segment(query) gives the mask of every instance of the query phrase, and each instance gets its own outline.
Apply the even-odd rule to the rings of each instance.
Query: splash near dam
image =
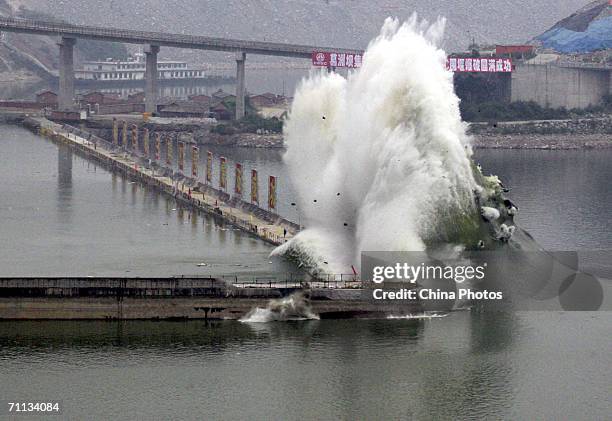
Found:
[[[414,15],[406,23],[387,18],[378,36],[369,45],[363,57],[362,67],[344,77],[334,72],[314,72],[298,86],[285,130],[287,149],[284,159],[297,197],[296,204],[302,218],[302,230],[287,242],[277,247],[272,254],[284,256],[295,261],[316,277],[332,273],[352,273],[362,281],[364,290],[370,290],[372,261],[378,259],[390,265],[397,264],[397,252],[414,253],[406,259],[415,265],[451,260],[460,265],[470,262],[488,262],[487,278],[467,286],[492,289],[495,300],[509,302],[558,298],[567,293],[564,285],[588,285],[594,294],[580,303],[581,308],[596,309],[601,305],[601,285],[593,276],[579,273],[573,258],[566,259],[544,251],[527,232],[517,227],[514,221],[519,207],[505,196],[509,190],[496,175],[485,176],[472,158],[471,141],[459,111],[459,100],[454,91],[452,73],[445,69],[446,54],[439,46],[444,33],[444,18],[430,24]],[[456,278],[421,282],[412,288],[426,288],[452,297],[459,282]],[[467,307],[460,297],[429,308],[435,312]],[[366,293],[362,299],[377,298]],[[391,288],[402,288],[401,282]]]
[[[183,174],[183,153],[179,151],[179,172],[154,164],[138,154],[138,132],[132,134],[132,150],[126,150],[127,128],[121,143],[124,149],[75,128],[68,128],[41,118],[25,119],[42,134],[117,173],[151,187],[177,201],[278,247],[271,252],[295,271],[283,279],[273,276],[246,282],[224,277],[189,278],[184,276],[156,279],[134,277],[134,286],[121,277],[110,283],[104,278],[33,279],[29,278],[0,279],[0,318],[30,319],[37,318],[167,318],[238,319],[255,322],[352,317],[401,317],[413,314],[439,314],[472,306],[469,298],[454,294],[464,275],[489,263],[486,279],[465,283],[465,292],[472,288],[491,292],[503,305],[530,298],[554,300],[557,308],[600,309],[604,297],[598,279],[580,274],[575,256],[557,258],[543,250],[528,233],[515,225],[514,218],[519,208],[504,195],[509,190],[496,175],[485,176],[473,159],[471,143],[459,111],[459,100],[453,90],[452,73],[445,68],[446,53],[439,47],[444,31],[444,19],[430,24],[413,16],[407,23],[387,18],[379,34],[369,45],[360,68],[344,77],[334,72],[313,72],[297,89],[285,130],[287,151],[283,159],[291,183],[299,224],[280,217],[269,218],[262,208],[256,208]],[[387,277],[383,291],[368,269],[388,269],[400,264],[414,269],[408,290],[400,276]],[[417,275],[416,268],[443,273],[439,263],[454,275],[430,278]],[[586,285],[591,291],[586,298],[575,293]],[[418,289],[432,293],[410,298]],[[142,140],[148,152],[147,133]],[[197,178],[197,165],[191,173]]]
[[[453,90],[452,74],[445,69],[446,53],[439,47],[444,31],[445,20],[441,19],[431,25],[414,17],[403,23],[387,18],[380,33],[367,48],[361,68],[344,77],[335,73],[314,73],[298,87],[285,131],[287,150],[285,158],[298,198],[297,203],[305,229],[287,243],[276,249],[275,253],[293,256],[308,266],[332,273],[350,273],[352,267],[359,268],[359,257],[362,250],[425,250],[429,244],[461,240],[461,225],[479,219],[474,194],[479,187],[473,171],[470,141],[459,113],[459,101]]]

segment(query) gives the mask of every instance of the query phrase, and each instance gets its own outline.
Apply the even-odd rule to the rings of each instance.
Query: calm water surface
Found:
[[[422,320],[351,320],[250,324],[235,322],[0,322],[0,400],[60,400],[68,419],[399,419],[611,419],[612,321],[609,312],[589,313],[456,313],[443,318]],[[202,273],[206,270],[227,274],[292,270],[279,261],[268,262],[270,247],[201,215],[193,215],[157,193],[125,180],[19,128],[2,126],[0,130],[0,267],[1,275],[52,274],[151,274]],[[478,151],[476,157],[486,172],[497,173],[512,190],[511,195],[521,208],[518,221],[547,249],[611,249],[612,168],[611,151],[563,152],[509,151]],[[292,198],[279,151],[215,149],[214,153],[259,169],[262,175],[279,175],[279,201],[288,206]],[[200,261],[213,263],[212,269],[195,266]],[[294,219],[290,207],[280,209]]]
[[[0,186],[0,270],[1,276],[34,275],[62,276],[67,275],[130,276],[147,275],[169,276],[179,274],[222,275],[283,273],[296,270],[280,260],[267,258],[273,247],[228,226],[216,222],[213,218],[184,209],[173,200],[139,184],[114,175],[74,154],[66,146],[58,146],[23,129],[12,126],[0,126],[0,179],[4,181]],[[205,267],[196,265],[205,262]]]

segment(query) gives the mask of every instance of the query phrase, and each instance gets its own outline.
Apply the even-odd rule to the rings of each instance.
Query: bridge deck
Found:
[[[348,53],[363,53],[359,50],[303,45],[219,38],[195,35],[140,31],[105,27],[89,26],[5,17],[0,17],[0,31],[17,32],[44,35],[82,38],[138,44],[148,44],[180,48],[235,52],[239,51],[251,54],[279,56],[302,58],[310,58],[313,51],[334,51]]]

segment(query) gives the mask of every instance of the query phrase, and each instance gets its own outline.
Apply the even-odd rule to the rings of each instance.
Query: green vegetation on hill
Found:
[[[274,118],[266,119],[254,113],[253,114],[249,114],[239,121],[230,121],[226,123],[219,124],[211,128],[211,132],[214,133],[226,135],[230,135],[238,133],[257,133],[258,128],[271,133],[282,133],[283,123],[280,119]]]
[[[257,130],[261,129],[270,133],[282,133],[283,121],[276,118],[265,118],[260,116],[250,103],[250,99],[246,96],[245,101],[245,110],[246,116],[242,119],[238,121],[234,121],[234,120],[214,126],[211,130],[211,132],[219,134],[228,135],[239,133],[257,133]],[[230,98],[222,102],[235,114],[235,108],[236,106],[234,98]]]

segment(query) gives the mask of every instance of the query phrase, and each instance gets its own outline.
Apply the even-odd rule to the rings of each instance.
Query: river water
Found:
[[[233,322],[0,322],[0,401],[60,400],[64,419],[461,419],[470,418],[513,419],[609,419],[612,409],[610,393],[612,374],[612,322],[609,312],[585,313],[525,312],[485,314],[458,311],[444,318],[401,320],[334,320],[261,324]],[[0,275],[144,275],[207,274],[263,276],[295,270],[289,264],[268,258],[271,247],[202,215],[192,214],[164,196],[111,174],[65,149],[17,127],[0,125]],[[475,154],[485,171],[499,174],[511,190],[510,196],[521,207],[518,220],[546,249],[567,250],[611,249],[612,151],[480,151]],[[260,170],[260,181],[271,175],[279,176],[279,211],[292,219],[299,219],[279,151],[217,148],[212,151],[233,161]]]

